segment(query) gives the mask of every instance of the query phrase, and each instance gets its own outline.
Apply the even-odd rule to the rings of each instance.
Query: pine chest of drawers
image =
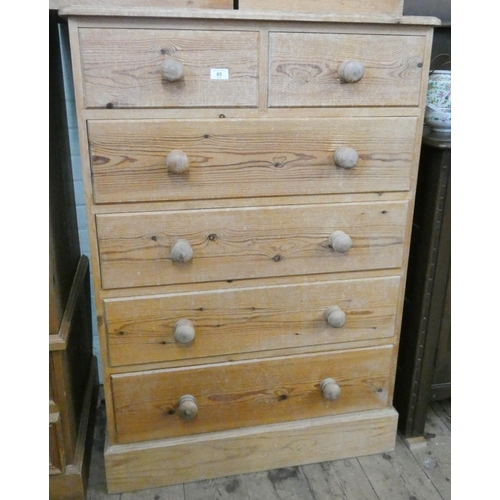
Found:
[[[439,21],[427,18],[366,18],[254,12],[140,9],[101,10],[68,7],[74,73],[108,421],[105,457],[109,492],[116,492],[385,451],[394,447],[397,414],[391,406],[433,24]]]

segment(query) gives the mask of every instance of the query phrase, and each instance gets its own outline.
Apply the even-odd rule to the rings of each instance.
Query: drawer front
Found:
[[[401,267],[408,205],[407,202],[378,202],[374,203],[358,203],[241,208],[237,209],[192,210],[165,212],[104,214],[96,215],[102,285],[105,289],[265,277],[337,272],[355,270],[394,268]],[[330,238],[338,231],[345,233],[340,239],[351,238],[352,246],[345,252],[335,250],[330,245]],[[191,250],[191,258],[178,263],[172,256],[179,248],[179,240]]]
[[[238,120],[234,119],[204,120],[128,120],[90,121],[88,125],[91,151],[91,163],[95,203],[106,203],[264,196],[409,190],[417,118],[359,118]],[[172,151],[182,151],[189,160],[189,169],[181,174],[171,173],[167,170],[166,159]],[[344,147],[354,149],[359,157],[355,168],[343,168],[335,163],[334,154]]]
[[[241,106],[252,107],[257,105],[257,32],[139,29],[80,28],[79,33],[81,49],[82,69],[86,108],[128,108]],[[176,82],[165,79],[162,72],[168,63],[172,64],[167,73],[179,78]],[[211,71],[217,69],[223,72]]]
[[[270,33],[269,107],[320,106],[337,106],[341,107],[364,106],[419,106],[422,75],[422,67],[425,50],[425,37],[421,36],[349,34],[293,33]],[[339,79],[339,68],[343,62],[357,61],[364,66],[364,76],[355,83],[342,83]]]
[[[187,435],[318,417],[349,412],[384,408],[388,401],[388,384],[391,371],[392,345],[378,348],[353,350],[340,352],[292,356],[255,361],[218,364],[186,368],[117,375],[112,375],[112,386],[118,442],[122,443]],[[197,413],[191,420],[183,419],[178,399],[189,394],[195,398]],[[332,377],[340,388],[340,396],[334,401],[325,398],[320,388],[321,381]]]
[[[394,277],[309,283],[164,295],[160,296],[123,299],[104,299],[109,356],[111,365],[122,365],[196,358],[317,345],[329,345],[341,342],[393,337],[394,333],[396,311],[400,280],[398,276]],[[342,311],[335,314],[331,309],[336,306]],[[328,321],[329,314],[334,314]]]

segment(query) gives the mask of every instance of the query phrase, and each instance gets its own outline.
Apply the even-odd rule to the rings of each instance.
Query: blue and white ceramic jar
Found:
[[[425,123],[434,131],[442,133],[451,133],[451,70],[437,70],[430,73],[428,85],[425,114]]]

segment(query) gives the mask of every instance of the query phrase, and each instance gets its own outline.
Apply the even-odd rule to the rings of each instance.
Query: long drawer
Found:
[[[420,99],[423,64],[426,40],[424,36],[395,35],[310,33],[270,33],[269,107],[333,106],[340,107],[377,106],[418,106]],[[348,77],[349,83],[342,79],[341,76]]]
[[[105,203],[268,196],[389,191],[403,191],[409,189],[417,121],[415,117],[381,118],[350,118],[270,119],[165,120],[92,120],[88,122],[94,199],[96,203]],[[182,173],[170,173],[167,167],[167,158],[176,151],[183,153],[189,162],[188,169]],[[357,157],[356,165],[342,163],[335,155],[340,154],[342,148],[350,148]]]
[[[255,353],[268,350],[319,345],[333,345],[340,342],[393,337],[394,333],[396,311],[400,280],[399,276],[392,277],[288,284],[284,285],[183,293],[148,297],[105,299],[105,319],[110,365],[126,365],[173,360],[182,360],[240,353]]]
[[[228,106],[255,107],[257,103],[258,32],[148,29],[79,28],[82,65],[82,74],[85,96],[85,105],[89,108],[112,108],[205,107]]]
[[[284,422],[344,413],[384,408],[388,401],[388,389],[392,363],[393,345],[378,348],[354,350],[266,359],[255,361],[239,362],[115,375],[111,375],[116,428],[118,442],[123,443],[195,434],[272,423]],[[325,397],[321,386],[324,379],[332,379],[340,390],[329,392],[338,399],[330,400]]]
[[[102,285],[106,289],[266,277],[401,267],[402,262],[408,202],[387,202],[305,205],[174,211],[139,213],[101,214],[96,216]],[[339,233],[340,241],[351,240],[352,246],[338,247],[335,239]]]

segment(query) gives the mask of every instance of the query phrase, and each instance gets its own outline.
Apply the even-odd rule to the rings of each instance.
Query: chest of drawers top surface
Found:
[[[365,24],[370,23],[397,24],[415,24],[433,26],[438,26],[442,23],[438,18],[429,16],[402,16],[402,11],[395,6],[392,13],[379,9],[370,8],[371,13],[353,9],[349,12],[333,8],[321,10],[317,9],[249,9],[243,9],[187,8],[183,8],[174,5],[168,6],[152,6],[145,3],[140,7],[140,1],[136,0],[136,5],[132,5],[132,0],[126,5],[127,1],[114,0],[105,6],[105,1],[100,0],[100,5],[85,4],[83,0],[79,6],[77,1],[72,3],[68,0],[65,5],[61,5],[58,12],[61,17],[100,18],[101,20],[113,17],[142,19],[142,18],[204,19],[215,20],[271,20],[326,22],[353,22]],[[318,2],[352,3],[377,4],[402,3],[401,0],[311,0]],[[309,0],[276,0],[280,2],[302,2],[306,4]],[[256,5],[263,4],[263,0],[254,0]],[[113,6],[113,2],[121,3]],[[152,2],[161,0],[147,0]]]

